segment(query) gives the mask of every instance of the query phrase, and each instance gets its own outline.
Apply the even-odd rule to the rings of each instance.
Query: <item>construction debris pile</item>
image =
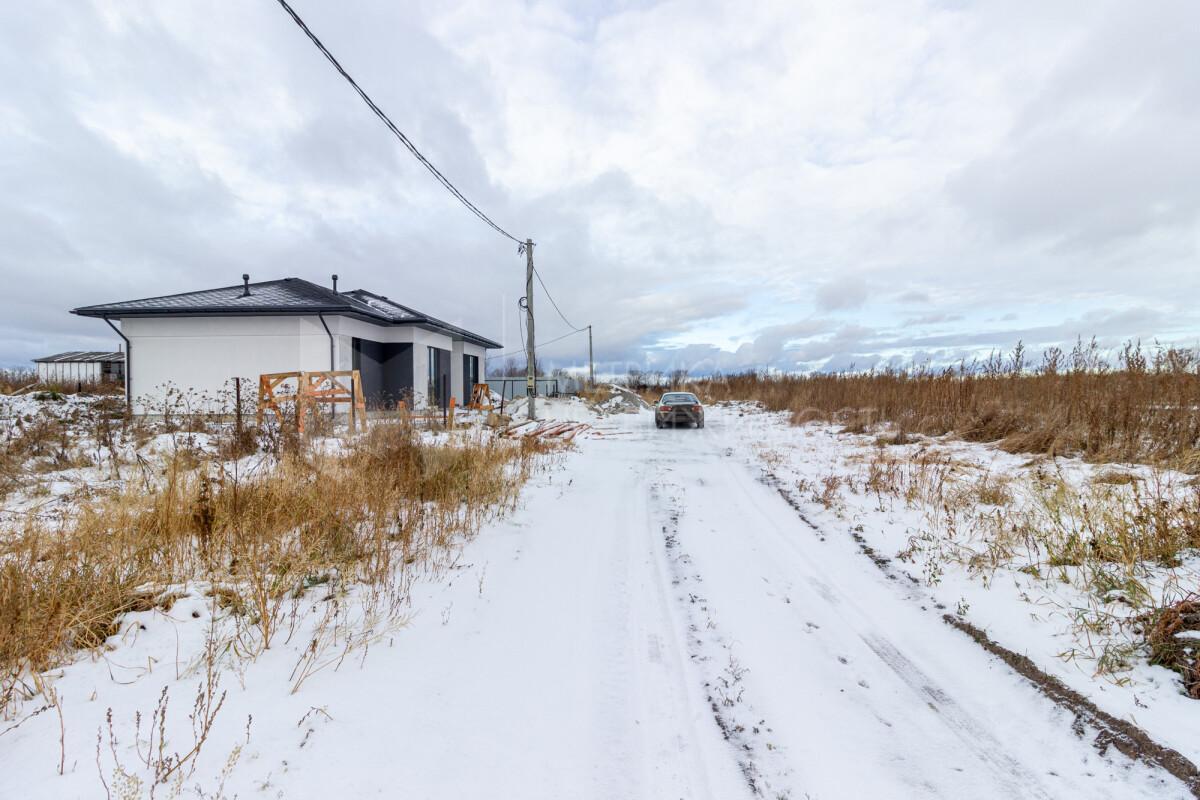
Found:
[[[512,424],[500,431],[498,435],[503,438],[527,438],[552,439],[560,441],[571,441],[578,435],[592,428],[588,423],[580,422],[551,420],[538,422],[528,420]]]
[[[631,414],[636,413],[640,410],[648,407],[644,400],[633,391],[615,384],[610,384],[611,395],[607,399],[595,404],[594,408],[600,415],[619,414]]]

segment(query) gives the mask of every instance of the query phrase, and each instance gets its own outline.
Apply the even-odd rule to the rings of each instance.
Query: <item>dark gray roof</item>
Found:
[[[365,290],[353,290],[345,293],[366,304],[397,322],[402,322],[414,319],[422,319],[432,326],[448,332],[453,336],[473,341],[485,347],[494,349],[502,347],[498,343],[488,340],[484,340],[468,331],[400,304],[384,296],[374,294]]]
[[[66,352],[34,359],[34,363],[65,362],[123,362],[126,355],[122,352],[84,351],[69,351]]]
[[[258,315],[330,313],[351,316],[379,325],[410,324],[442,331],[486,348],[496,349],[502,346],[498,343],[389,300],[385,297],[361,290],[340,293],[300,278],[286,278],[249,284],[250,296],[244,296],[244,285],[237,285],[207,290],[76,308],[71,312],[82,316],[119,318],[143,316],[248,314]]]
[[[303,313],[344,311],[370,314],[370,310],[347,296],[302,279],[287,278],[249,284],[250,295],[244,296],[245,287],[241,285],[126,301],[74,308],[73,313],[85,316],[131,316],[135,315],[216,313]]]

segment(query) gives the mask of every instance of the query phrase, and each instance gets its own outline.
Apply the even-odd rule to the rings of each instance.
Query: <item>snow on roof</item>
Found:
[[[377,297],[366,292],[360,290],[351,294],[364,303],[392,319],[417,319],[416,315],[384,297]]]

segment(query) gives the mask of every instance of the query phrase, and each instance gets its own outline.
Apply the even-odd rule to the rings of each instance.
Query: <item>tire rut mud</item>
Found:
[[[1149,734],[1134,724],[1108,714],[1091,701],[1056,678],[1040,669],[1031,659],[1002,646],[973,624],[952,614],[943,614],[942,621],[967,635],[981,647],[1001,660],[1035,687],[1044,696],[1075,715],[1074,731],[1081,736],[1086,725],[1097,730],[1094,744],[1102,756],[1110,745],[1129,758],[1164,770],[1182,782],[1194,797],[1200,798],[1200,768],[1179,752],[1156,742]]]

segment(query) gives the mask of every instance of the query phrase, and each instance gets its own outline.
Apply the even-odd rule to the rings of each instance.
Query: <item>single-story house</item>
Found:
[[[161,397],[168,385],[214,396],[227,390],[234,376],[254,380],[262,373],[360,369],[363,393],[370,408],[388,408],[403,399],[415,408],[447,405],[452,395],[460,405],[468,400],[472,385],[482,380],[487,349],[499,349],[501,344],[365,290],[338,292],[336,274],[331,289],[296,277],[253,283],[243,274],[243,284],[172,295],[74,308],[73,314],[104,319],[125,341],[125,374],[127,395],[137,414],[147,412],[146,403]]]
[[[125,354],[123,352],[71,351],[34,359],[38,379],[43,382],[66,383],[99,383],[124,381]]]

